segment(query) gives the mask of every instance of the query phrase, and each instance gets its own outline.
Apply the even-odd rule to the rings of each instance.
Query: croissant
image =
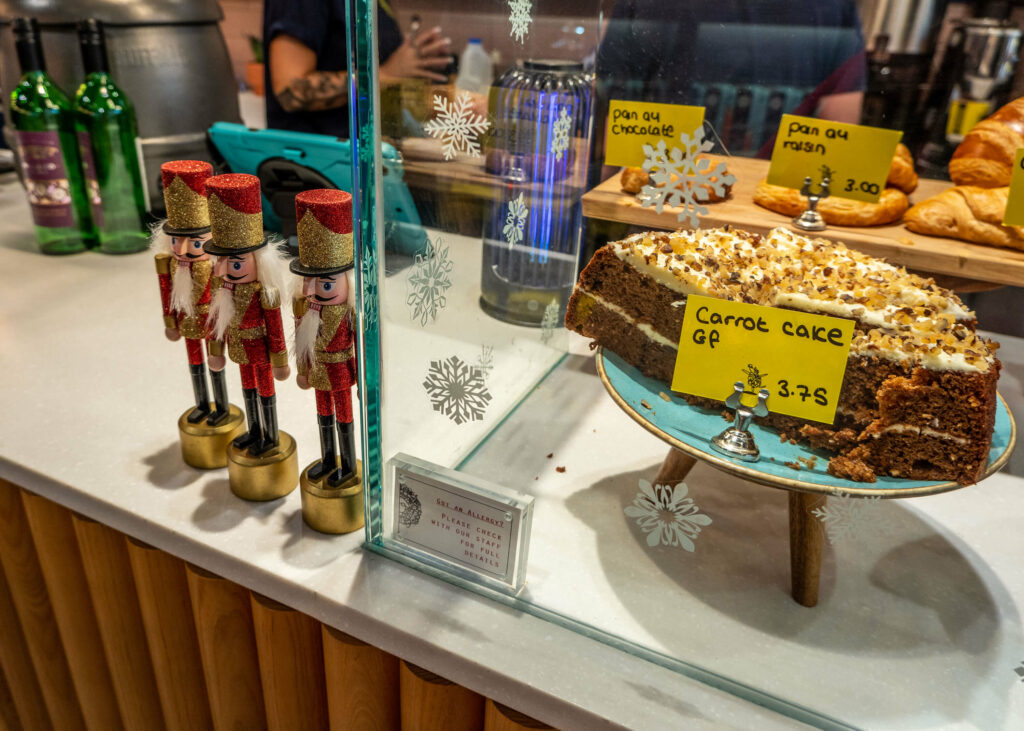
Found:
[[[1016,150],[1024,145],[1024,96],[1009,103],[971,129],[954,152],[949,166],[950,178],[958,185],[978,186],[988,188],[1009,186]]]
[[[817,208],[827,224],[858,227],[888,224],[898,220],[908,208],[909,202],[905,194],[897,188],[885,188],[878,203],[871,203],[836,197],[830,197],[819,201]],[[775,212],[794,217],[799,215],[807,208],[807,201],[794,189],[769,184],[762,180],[755,189],[754,198],[755,203]]]
[[[904,144],[898,143],[886,183],[887,186],[896,187],[908,194],[913,192],[918,184],[918,177],[914,168],[914,161],[908,148]]]
[[[1001,225],[1009,193],[1009,187],[987,188],[972,186],[955,186],[912,206],[903,219],[908,230],[927,235],[948,237],[970,242],[1024,250],[1024,228]]]

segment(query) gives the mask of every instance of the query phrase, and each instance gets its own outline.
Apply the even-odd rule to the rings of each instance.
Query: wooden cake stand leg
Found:
[[[654,480],[653,484],[674,486],[685,479],[689,472],[696,463],[696,459],[687,455],[676,448],[670,448],[668,453]]]
[[[818,603],[819,585],[824,536],[820,526],[812,514],[812,509],[825,507],[827,496],[818,494],[789,491],[790,554],[791,560],[791,592],[795,601],[806,607],[814,607]]]

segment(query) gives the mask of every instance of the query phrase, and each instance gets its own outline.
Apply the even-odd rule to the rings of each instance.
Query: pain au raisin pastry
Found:
[[[649,377],[670,384],[688,295],[697,294],[853,319],[856,327],[834,424],[824,425],[772,414],[765,421],[786,435],[834,453],[828,471],[853,480],[873,481],[876,475],[973,483],[984,476],[994,424],[1000,363],[995,354],[998,345],[975,334],[975,315],[951,292],[905,270],[824,239],[813,239],[779,228],[765,236],[729,229],[637,234],[600,248],[579,278],[567,310],[565,325],[619,355]],[[715,405],[704,399],[687,399],[699,405]]]
[[[863,227],[889,224],[900,220],[910,205],[906,195],[917,189],[918,177],[908,148],[900,142],[897,147],[884,189],[878,203],[870,203],[833,196],[820,201],[817,208],[829,225]],[[769,184],[763,180],[755,189],[754,202],[763,207],[786,216],[797,217],[807,208],[807,201],[797,190]]]
[[[905,193],[897,188],[885,188],[878,203],[870,203],[832,196],[818,202],[817,209],[829,225],[861,227],[890,224],[899,220],[909,207],[909,202]],[[807,200],[795,189],[769,184],[762,180],[756,187],[753,200],[756,204],[780,214],[792,217],[799,216],[807,207]]]

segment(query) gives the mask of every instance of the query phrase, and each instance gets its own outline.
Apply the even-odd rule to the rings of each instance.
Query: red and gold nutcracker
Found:
[[[289,265],[292,272],[303,277],[302,294],[293,301],[296,332],[295,344],[298,385],[304,389],[314,388],[320,435],[321,459],[308,466],[301,476],[303,513],[306,522],[316,529],[333,533],[349,532],[363,526],[362,484],[355,453],[352,400],[352,389],[356,382],[355,320],[348,272],[354,267],[353,251],[352,196],[344,191],[322,189],[300,192],[295,198],[299,257]],[[336,452],[335,429],[340,453]]]
[[[210,373],[213,389],[214,403],[211,409],[204,357],[208,312],[211,299],[210,283],[213,265],[204,247],[211,235],[205,184],[214,171],[208,162],[183,160],[163,163],[161,172],[167,219],[154,235],[151,247],[154,251],[161,296],[165,333],[168,340],[175,341],[184,338],[196,406],[179,419],[183,457],[188,464],[202,468],[225,467],[227,442],[243,428],[241,412],[229,404],[224,374],[215,370]]]
[[[215,257],[212,305],[209,318],[211,371],[222,370],[226,364],[224,352],[240,367],[248,432],[234,440],[228,451],[229,480],[234,493],[246,499],[265,500],[280,497],[294,489],[298,479],[294,438],[278,429],[274,381],[288,378],[290,371],[280,311],[283,263],[275,249],[269,246],[263,232],[259,179],[253,175],[229,174],[211,177],[206,183],[212,234],[204,249]]]

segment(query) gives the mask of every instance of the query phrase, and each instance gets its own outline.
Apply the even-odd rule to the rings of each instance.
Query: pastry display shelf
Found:
[[[691,406],[678,394],[669,394],[666,385],[646,377],[612,352],[599,349],[596,357],[599,375],[611,398],[636,422],[672,447],[655,480],[655,484],[675,485],[684,480],[698,460],[752,483],[789,491],[791,590],[794,600],[805,606],[817,605],[824,534],[816,529],[814,511],[824,511],[829,496],[896,499],[936,494],[966,487],[952,481],[924,481],[880,476],[871,484],[832,476],[827,470],[829,453],[779,439],[775,431],[751,423],[750,431],[761,450],[760,460],[751,462],[720,454],[711,448],[710,439],[724,429],[719,412]],[[1003,398],[998,396],[994,431],[985,477],[990,476],[1007,464],[1015,448],[1016,424]]]
[[[830,225],[820,236],[840,241],[853,248],[921,272],[1005,285],[1024,286],[1024,251],[974,244],[946,238],[925,236],[908,231],[901,222],[872,227],[846,227]],[[760,207],[753,202],[755,187],[767,176],[769,161],[749,158],[710,156],[714,164],[722,160],[737,180],[728,199],[722,202],[705,204],[709,213],[701,218],[701,228],[729,225],[760,233],[791,224],[791,218]],[[643,208],[633,195],[623,192],[617,173],[583,195],[583,212],[586,217],[632,224],[641,228],[674,230],[684,226],[676,220],[680,209],[666,206],[660,214],[653,208]],[[944,181],[921,179],[918,188],[909,196],[912,203],[933,196],[952,185]]]

